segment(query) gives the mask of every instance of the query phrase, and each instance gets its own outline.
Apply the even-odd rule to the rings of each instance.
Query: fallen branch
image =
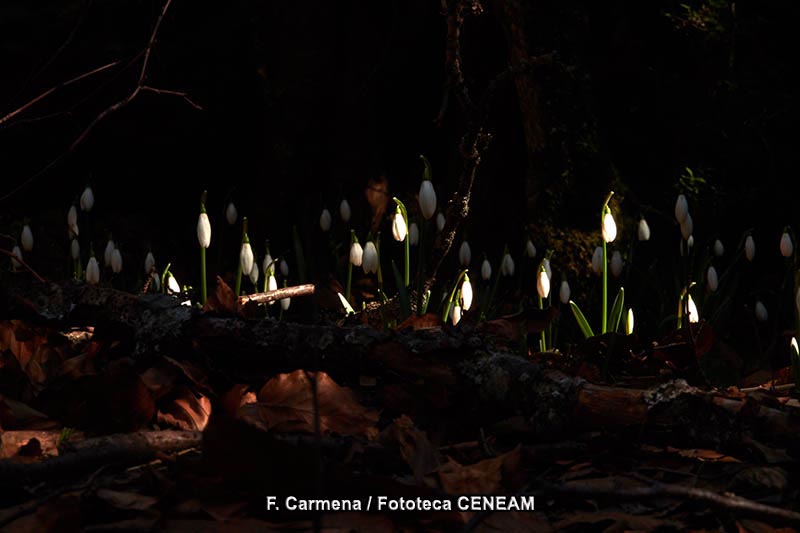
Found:
[[[286,298],[293,298],[303,296],[313,295],[316,287],[312,284],[305,284],[296,286],[281,288],[271,291],[240,296],[238,302],[240,307],[250,303],[260,304],[274,302]]]
[[[16,261],[24,268],[28,271],[41,283],[46,283],[46,280],[41,276],[31,267],[19,256],[10,251],[4,249],[0,249],[0,253],[9,257]]]

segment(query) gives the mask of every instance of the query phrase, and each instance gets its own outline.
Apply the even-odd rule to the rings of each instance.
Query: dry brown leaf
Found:
[[[229,285],[219,276],[217,276],[217,285],[213,294],[209,295],[203,307],[203,312],[213,312],[225,315],[236,315],[239,310],[238,299]]]
[[[443,322],[440,316],[434,313],[427,313],[427,314],[420,316],[412,314],[407,319],[397,326],[396,330],[403,330],[409,328],[414,330],[441,327],[443,326]]]
[[[172,401],[163,411],[159,411],[158,416],[159,422],[163,422],[187,431],[204,431],[211,413],[211,402],[207,397],[195,394],[188,387],[182,386],[176,390],[176,397]]]
[[[314,395],[312,389],[313,374],[298,370],[288,374],[280,374],[266,383],[259,393],[257,402],[242,406],[238,412],[238,418],[265,431],[314,433]],[[379,414],[360,405],[351,390],[338,386],[325,372],[318,372],[316,376],[317,388],[319,428],[322,433],[330,432],[345,435],[356,435],[374,438],[377,434],[376,424]]]
[[[424,432],[415,427],[414,422],[405,414],[393,421],[383,432],[383,440],[398,445],[402,456],[411,469],[417,481],[422,482],[424,476],[438,468],[441,462],[438,451],[431,443]]]
[[[21,368],[35,387],[40,390],[51,376],[59,369],[64,359],[63,348],[68,342],[59,335],[45,327],[30,326],[19,320],[0,321],[0,351],[9,350],[17,360]]]
[[[451,494],[490,494],[500,491],[503,487],[504,478],[518,468],[521,460],[521,447],[517,445],[515,449],[505,454],[470,465],[464,466],[452,460],[441,467],[438,472],[441,483],[445,491]]]

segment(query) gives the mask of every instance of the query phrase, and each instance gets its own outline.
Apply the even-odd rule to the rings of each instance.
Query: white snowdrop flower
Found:
[[[451,322],[453,326],[457,325],[460,321],[462,316],[462,309],[460,305],[456,304],[456,305],[452,306],[451,310],[450,315]]]
[[[339,213],[341,218],[344,222],[348,222],[351,217],[351,208],[347,199],[343,199],[340,203],[339,208]]]
[[[792,350],[792,354],[796,357],[800,356],[800,347],[798,346],[798,342],[796,337],[792,337],[791,341],[790,342],[790,349]]]
[[[378,256],[376,248],[372,241],[368,241],[363,249],[362,262],[362,267],[365,273],[366,274],[373,273],[377,273],[378,261]]]
[[[713,251],[715,256],[720,257],[724,254],[724,248],[723,244],[720,239],[716,239],[713,245]]]
[[[492,268],[490,263],[488,259],[484,259],[481,266],[481,276],[484,281],[488,281],[491,277],[492,272]],[[800,291],[798,293],[800,296]]]
[[[431,181],[429,180],[423,180],[420,187],[418,198],[420,209],[424,218],[428,220],[433,216],[436,210],[437,199],[436,194]]]
[[[28,252],[32,251],[34,242],[33,234],[29,225],[25,224],[22,229],[20,241],[22,245],[23,250]]]
[[[542,261],[542,264],[549,280],[552,280],[552,270],[549,259],[545,257]]]
[[[606,243],[614,242],[617,234],[617,228],[613,216],[609,211],[603,216],[602,227],[602,236]]]
[[[745,254],[748,261],[753,261],[755,254],[755,244],[752,235],[748,235],[745,242]]]
[[[12,268],[14,271],[18,270],[22,266],[18,259],[21,260],[23,259],[22,251],[18,245],[15,245],[13,249],[12,248],[12,253],[13,257],[11,259]]]
[[[680,194],[677,199],[675,206],[675,217],[679,224],[682,224],[688,214],[688,202],[684,194]]]
[[[249,275],[249,278],[252,284],[255,285],[258,283],[260,272],[258,265],[256,261],[254,261]]]
[[[708,289],[712,292],[716,292],[718,288],[719,284],[718,275],[716,269],[713,265],[710,265],[707,270],[706,276],[707,284]]]
[[[416,222],[411,222],[409,229],[409,243],[412,247],[418,245],[419,239],[419,230],[418,226]]]
[[[559,299],[563,305],[567,305],[569,302],[571,294],[571,290],[568,283],[565,279],[560,286],[559,295]]]
[[[168,293],[173,294],[177,294],[181,292],[181,289],[179,284],[175,277],[169,272],[168,277],[167,285]]]
[[[407,235],[407,227],[403,216],[399,209],[397,209],[393,218],[392,229],[393,238],[399,242],[403,242]]]
[[[627,314],[627,319],[625,325],[626,334],[631,335],[634,330],[634,313],[632,308],[629,308]]]
[[[755,313],[756,319],[760,322],[766,322],[768,319],[768,314],[767,310],[765,306],[761,301],[757,301],[755,305]]]
[[[510,277],[514,275],[515,267],[514,262],[512,256],[507,252],[503,257],[501,263],[501,275],[505,276]]]
[[[243,275],[249,275],[252,270],[254,263],[254,256],[251,245],[249,242],[250,241],[242,243],[240,251],[240,262],[241,270]]]
[[[694,239],[693,235],[690,235],[688,239],[686,241],[688,251],[689,250],[691,250],[694,244]]]
[[[467,241],[463,241],[459,249],[459,261],[461,265],[465,267],[469,266],[471,259],[471,249]]]
[[[688,318],[690,323],[699,323],[699,313],[696,305],[691,295],[688,295]]]
[[[80,247],[79,243],[77,239],[73,238],[71,241],[71,256],[74,260],[78,260],[80,256]]]
[[[85,274],[87,283],[91,284],[95,284],[99,283],[100,275],[100,271],[98,262],[95,256],[93,254],[89,259],[87,265]]]
[[[617,250],[615,250],[612,255],[610,263],[610,270],[612,274],[615,278],[619,278],[622,272],[624,266],[624,262],[622,258],[621,253]]]
[[[442,231],[444,228],[446,220],[444,215],[440,211],[437,215],[436,219],[436,223],[437,231]]]
[[[268,252],[264,258],[262,265],[262,269],[265,274],[272,270],[273,272],[274,270],[273,259],[271,255]]]
[[[207,249],[210,245],[211,239],[211,227],[208,214],[204,211],[199,214],[197,226],[197,236],[200,247]]]
[[[281,310],[286,311],[290,308],[291,298],[284,298],[280,300]]]
[[[231,201],[227,204],[225,215],[226,215],[226,219],[229,225],[234,225],[238,218],[238,211],[234,203]]]
[[[473,299],[473,290],[469,278],[465,277],[464,281],[462,282],[461,289],[461,297],[462,307],[464,311],[468,311],[470,309]]]
[[[77,237],[79,235],[79,231],[77,221],[77,207],[73,204],[70,208],[68,212],[68,218],[67,216],[69,234],[73,237]]]
[[[780,251],[782,256],[787,258],[792,256],[794,249],[792,240],[788,232],[783,232],[780,242]]]
[[[151,273],[155,266],[155,259],[152,251],[149,251],[146,256],[144,263],[144,267],[145,273]]]
[[[268,291],[274,291],[278,289],[277,281],[274,275],[271,274],[268,279]],[[273,301],[268,303],[270,304],[268,305],[272,305],[276,302]]]
[[[80,197],[80,204],[81,210],[86,211],[90,211],[94,204],[94,197],[92,189],[90,186],[87,186],[82,193]]]
[[[691,214],[687,213],[684,219],[680,224],[680,229],[682,236],[684,240],[688,240],[693,233],[693,220]]]
[[[285,259],[282,258],[279,263],[279,268],[281,273],[283,277],[288,277],[290,271],[288,263]]]
[[[122,270],[123,264],[121,252],[117,247],[112,253],[111,263],[112,271],[115,273],[120,273]]]
[[[537,252],[535,247],[533,243],[529,238],[526,243],[525,251],[525,255],[530,258],[534,258],[535,257]]]
[[[598,275],[602,273],[603,267],[603,252],[602,247],[598,246],[595,250],[592,257],[591,267],[593,272]]]
[[[321,230],[324,232],[328,232],[330,230],[332,221],[331,215],[328,209],[324,208],[320,216],[319,222]]]
[[[649,226],[647,222],[644,218],[641,218],[638,227],[638,241],[649,241],[651,233]]]
[[[349,258],[350,262],[354,267],[362,266],[363,256],[363,250],[361,245],[357,242],[352,242],[350,247]]]
[[[537,290],[539,297],[543,299],[548,297],[550,290],[550,281],[545,270],[542,268],[540,268],[537,278]]]
[[[104,265],[107,267],[111,267],[113,253],[116,248],[116,246],[113,240],[109,239],[105,248],[103,257],[104,259]]]

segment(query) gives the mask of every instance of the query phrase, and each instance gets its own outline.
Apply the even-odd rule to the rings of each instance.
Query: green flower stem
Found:
[[[161,275],[161,289],[162,293],[166,293],[166,279],[168,274],[170,273],[171,263],[168,263]]]
[[[424,278],[424,256],[427,220],[422,219],[420,223],[420,236],[417,248],[418,259],[417,278],[417,295],[418,299],[417,310],[419,317],[426,313],[427,306],[424,300],[424,296],[423,291],[425,279]]]
[[[546,339],[545,330],[543,329],[541,333],[540,344],[540,351],[546,351],[547,347],[547,343]],[[539,309],[541,310],[545,309],[544,308],[544,304],[543,300],[541,296],[538,297]]]
[[[399,208],[405,224],[406,226],[405,246],[404,279],[404,283],[407,288],[410,284],[410,242],[408,231],[410,226],[407,211],[405,206],[397,197],[393,197],[393,199]]]
[[[241,295],[242,267],[241,264],[241,258],[239,258],[238,263],[236,276],[235,291],[234,293],[237,297]],[[247,217],[243,217],[242,222],[243,226],[242,233],[242,239],[241,244],[249,243],[249,239],[247,234],[248,222]]]
[[[601,327],[602,334],[607,332],[607,320],[608,304],[607,287],[608,283],[607,276],[608,272],[607,251],[607,243],[603,237],[602,250],[603,261],[602,276],[602,304]],[[601,212],[601,234],[602,232],[604,216],[611,211],[608,206],[608,204],[614,192],[610,191],[605,200]]]
[[[350,259],[349,254],[350,249],[357,240],[354,230],[350,230],[350,248],[348,248],[348,268],[346,284],[345,297],[346,301],[350,301],[352,280],[352,275],[353,265]]]
[[[445,323],[448,320],[450,311],[455,297],[457,292],[459,292],[459,288],[462,280],[466,277],[468,273],[468,269],[464,269],[460,271],[449,297],[448,302],[444,310],[443,316],[442,318]]]

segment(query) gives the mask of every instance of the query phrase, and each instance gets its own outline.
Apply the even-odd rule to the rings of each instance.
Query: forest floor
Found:
[[[588,340],[572,354],[553,352],[520,354],[520,346],[553,318],[546,313],[525,313],[477,324],[446,325],[433,315],[410,319],[393,330],[376,329],[357,317],[309,325],[252,317],[251,307],[230,299],[221,288],[204,312],[164,295],[135,295],[73,282],[59,285],[16,281],[2,285],[0,329],[0,527],[4,531],[86,530],[263,531],[267,530],[384,531],[393,529],[541,531],[793,531],[800,526],[798,470],[800,403],[792,386],[770,384],[721,390],[697,384],[689,364],[675,364],[703,347],[703,323],[643,349],[634,338],[611,334]],[[505,495],[507,506],[533,496],[536,510],[460,509],[463,495]],[[328,511],[289,509],[292,497],[361,506],[361,510]],[[404,507],[449,502],[450,510],[377,508],[381,496]]]

